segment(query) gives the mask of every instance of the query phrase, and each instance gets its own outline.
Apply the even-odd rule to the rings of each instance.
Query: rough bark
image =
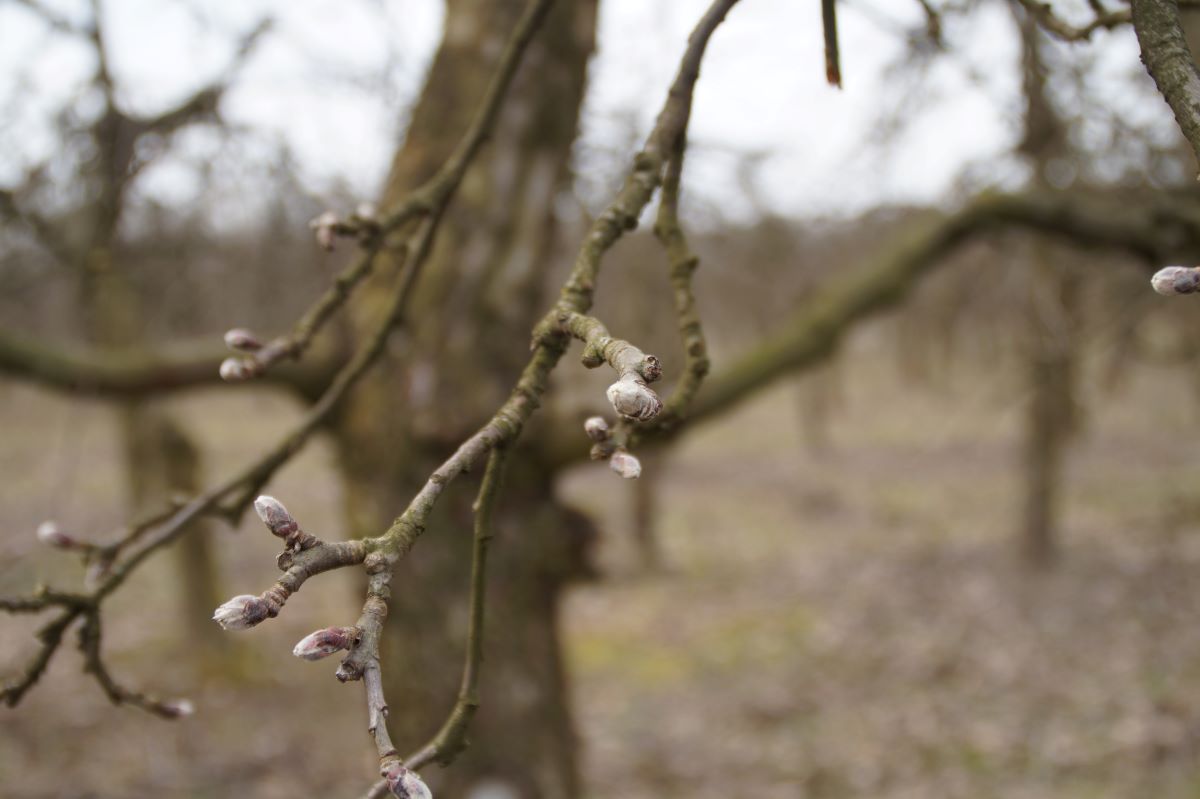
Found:
[[[335,425],[347,484],[347,510],[352,530],[373,534],[386,527],[458,441],[482,423],[506,397],[528,356],[529,333],[540,309],[553,227],[552,204],[565,179],[595,26],[595,0],[559,3],[526,54],[487,150],[466,177],[409,308],[408,321],[392,349],[346,402]],[[559,596],[564,583],[589,573],[586,554],[592,530],[586,519],[555,501],[553,472],[536,458],[514,456],[496,512],[480,706],[470,732],[471,745],[450,770],[425,774],[436,795],[467,796],[472,785],[498,779],[522,797],[556,799],[579,795],[576,753],[557,627]],[[469,579],[472,484],[451,485],[394,586],[383,656],[392,737],[401,749],[415,747],[437,730],[456,698],[459,674],[446,666],[463,660]],[[407,137],[392,166],[382,201],[384,207],[434,171],[467,124],[505,38],[525,4],[519,1],[450,0],[445,33]],[[353,312],[365,326],[375,316],[394,271],[385,267],[365,286]]]

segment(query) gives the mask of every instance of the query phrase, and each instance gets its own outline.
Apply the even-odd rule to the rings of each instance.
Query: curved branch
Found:
[[[222,383],[217,369],[228,353],[209,344],[178,344],[161,353],[132,353],[100,349],[55,349],[35,340],[0,332],[0,374],[33,382],[59,391],[108,397],[139,397]],[[306,396],[317,395],[332,375],[332,363],[310,359],[308,363],[293,363],[271,372],[267,379],[295,389]]]
[[[958,213],[898,243],[875,267],[861,270],[824,287],[779,331],[731,366],[710,379],[692,407],[692,421],[718,415],[770,383],[786,375],[820,364],[834,353],[838,345],[859,321],[902,304],[922,278],[965,242],[984,234],[1006,228],[1021,227],[1068,240],[1085,248],[1123,250],[1151,262],[1182,252],[1200,253],[1200,209],[1193,203],[1173,202],[1147,207],[1141,204],[1104,205],[1069,195],[1045,194],[983,198]]]

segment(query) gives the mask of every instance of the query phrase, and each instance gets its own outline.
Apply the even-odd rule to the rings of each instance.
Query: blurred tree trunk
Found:
[[[1024,502],[1022,553],[1029,564],[1041,567],[1050,565],[1057,556],[1057,540],[1066,449],[1075,427],[1075,377],[1078,357],[1074,332],[1078,300],[1072,280],[1047,261],[1045,249],[1035,245],[1030,305],[1032,326],[1026,358],[1031,396],[1027,412],[1023,458]]]
[[[1051,564],[1056,556],[1066,446],[1075,427],[1075,375],[1078,361],[1077,344],[1078,293],[1075,279],[1064,266],[1056,263],[1046,242],[1034,240],[1029,249],[1030,283],[1025,344],[1026,373],[1031,397],[1027,411],[1022,459],[1023,499],[1021,551],[1026,562],[1042,568]],[[1034,184],[1043,188],[1049,185],[1048,173],[1054,166],[1054,160],[1067,156],[1068,146],[1065,127],[1045,92],[1046,68],[1041,49],[1044,35],[1029,15],[1018,12],[1022,44],[1023,87],[1026,101],[1024,135],[1019,149],[1034,169]]]
[[[487,148],[466,177],[409,306],[408,321],[382,360],[347,399],[336,423],[351,530],[377,535],[399,513],[436,466],[505,399],[528,355],[530,329],[541,310],[554,228],[553,203],[566,182],[595,24],[595,0],[558,3],[527,52]],[[587,547],[593,532],[588,520],[558,503],[554,493],[555,474],[532,456],[513,458],[497,511],[489,577],[482,704],[470,731],[471,746],[448,771],[427,771],[435,795],[470,796],[472,786],[496,780],[522,797],[564,799],[580,795],[575,742],[557,626],[560,592],[568,580],[588,574]],[[382,654],[393,736],[402,748],[414,749],[437,730],[455,701],[464,651],[474,485],[460,480],[448,489],[420,543],[400,565],[393,582],[390,627]],[[384,207],[433,173],[465,130],[507,36],[526,0],[449,0],[443,39],[405,141],[395,159],[382,197]],[[360,295],[353,312],[362,325],[369,325],[389,293],[396,272],[384,265]]]

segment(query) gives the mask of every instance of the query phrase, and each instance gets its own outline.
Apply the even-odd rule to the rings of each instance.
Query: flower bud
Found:
[[[336,228],[339,223],[338,215],[331,211],[327,211],[311,221],[309,226],[314,230],[317,243],[326,251],[333,251],[336,234]]]
[[[1200,269],[1180,266],[1168,266],[1156,272],[1150,280],[1154,291],[1162,295],[1187,294],[1200,290]]]
[[[638,458],[625,450],[617,450],[608,461],[611,469],[625,479],[633,479],[639,477],[641,472],[641,465]]]
[[[251,331],[240,328],[234,328],[227,331],[224,335],[224,342],[228,348],[235,350],[251,352],[256,351],[262,348],[263,344]]]
[[[294,655],[302,659],[313,661],[321,659],[340,651],[350,649],[354,644],[358,635],[358,629],[354,627],[332,627],[315,631],[298,642],[292,651]]]
[[[260,598],[252,595],[237,595],[217,608],[214,613],[213,618],[224,630],[244,630],[256,625],[269,616],[267,603]]]
[[[592,441],[599,442],[607,440],[610,435],[610,429],[605,419],[598,416],[594,416],[587,419],[584,424],[585,433]]]
[[[253,375],[253,371],[248,362],[243,359],[231,357],[224,360],[219,367],[219,374],[222,379],[228,382],[235,382],[247,379]]]
[[[172,718],[178,718],[187,717],[193,715],[195,711],[195,706],[189,699],[179,699],[161,703],[160,707],[163,713]]]
[[[377,210],[374,204],[367,202],[362,202],[355,208],[355,214],[360,220],[369,221],[374,221],[377,214]]]
[[[55,521],[45,521],[36,528],[36,537],[42,544],[59,549],[70,549],[77,546],[78,542],[60,528]]]
[[[272,533],[280,537],[285,537],[297,529],[298,525],[294,518],[282,503],[269,495],[261,495],[254,502],[255,511]]]
[[[429,789],[417,774],[403,766],[399,761],[393,761],[381,772],[391,793],[399,799],[432,799],[432,795]]]
[[[653,418],[662,409],[662,404],[656,393],[635,373],[627,373],[607,389],[607,397],[619,415],[631,419],[643,421]]]

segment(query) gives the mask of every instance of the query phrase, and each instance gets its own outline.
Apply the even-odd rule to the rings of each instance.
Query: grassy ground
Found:
[[[604,520],[603,581],[574,590],[563,617],[590,795],[597,797],[1019,797],[1200,797],[1200,536],[1185,507],[1200,491],[1200,453],[1189,435],[1198,417],[1191,385],[1166,371],[1142,371],[1121,394],[1092,396],[1085,434],[1072,455],[1062,564],[1050,573],[1029,573],[1014,557],[1019,501],[1015,467],[1022,395],[1011,379],[980,370],[933,389],[905,385],[864,340],[847,378],[826,451],[810,451],[801,442],[796,385],[784,386],[689,438],[664,465],[660,535],[668,570],[644,573],[627,529],[627,487],[600,466],[585,466],[564,480],[563,492]],[[0,710],[0,794],[13,797],[230,797],[355,796],[373,765],[359,702],[346,699],[325,668],[290,658],[290,644],[316,625],[354,613],[354,586],[337,576],[298,595],[278,622],[237,640],[231,657],[211,658],[179,633],[171,585],[176,565],[166,558],[122,597],[108,637],[115,668],[137,683],[197,700],[197,717],[172,725],[108,706],[70,652],[18,710]],[[111,410],[70,404],[21,387],[0,389],[1,593],[67,573],[58,557],[37,550],[30,531],[48,515],[81,529],[107,529],[122,518]],[[244,459],[296,412],[280,398],[205,396],[180,403],[206,440],[216,441],[210,470]],[[336,530],[340,502],[326,449],[317,446],[283,473],[275,489],[313,529]],[[275,542],[247,525],[250,552],[223,566],[231,595],[260,584]],[[28,621],[5,619],[0,624],[0,667],[6,671],[28,652]]]

